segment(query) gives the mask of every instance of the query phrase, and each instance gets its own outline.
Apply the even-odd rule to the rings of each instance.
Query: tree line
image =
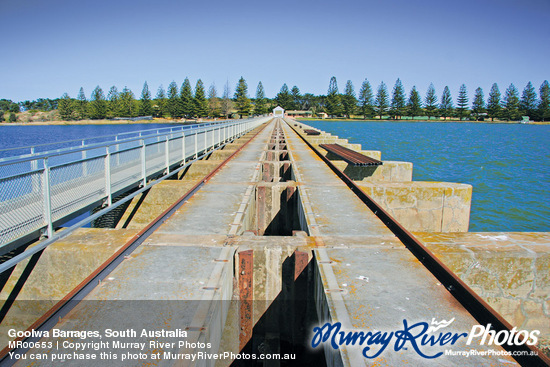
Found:
[[[311,111],[313,115],[324,113],[334,117],[348,117],[360,115],[364,118],[391,118],[438,117],[476,120],[495,119],[518,120],[527,115],[532,120],[544,121],[550,119],[550,85],[546,80],[540,85],[538,93],[530,81],[520,96],[517,88],[512,83],[502,95],[497,83],[493,84],[486,100],[482,87],[476,88],[471,103],[466,85],[461,85],[454,101],[449,87],[445,86],[439,98],[432,82],[423,99],[414,85],[407,95],[400,79],[395,82],[391,96],[385,83],[381,82],[375,93],[368,79],[363,80],[357,97],[352,81],[347,81],[343,93],[339,93],[336,77],[330,79],[327,95],[302,94],[296,85],[290,89],[285,82],[274,99],[267,98],[261,80],[257,85],[255,98],[248,98],[248,85],[242,76],[236,86],[234,95],[227,82],[220,97],[214,83],[207,90],[200,78],[193,87],[187,77],[179,88],[175,81],[171,82],[166,90],[160,85],[154,99],[146,81],[143,86],[139,100],[127,86],[120,91],[113,85],[106,94],[99,85],[93,90],[88,100],[82,87],[74,99],[66,93],[57,100],[43,99],[22,102],[18,104],[8,100],[0,100],[0,111],[18,112],[20,106],[26,110],[50,111],[57,109],[62,120],[98,119],[149,116],[181,119],[230,117],[234,113],[240,116],[263,115],[279,104],[286,110],[300,110]]]
[[[97,86],[93,91],[89,100],[88,100],[82,87],[76,98],[71,98],[66,92],[58,101],[58,108],[60,116],[64,120],[97,119],[124,117],[150,116],[157,117],[168,117],[176,119],[185,118],[189,119],[209,117],[213,118],[222,117],[229,117],[235,109],[238,115],[263,114],[268,112],[269,106],[261,82],[258,85],[257,95],[254,104],[248,96],[248,87],[246,81],[241,77],[236,87],[235,94],[231,96],[228,82],[224,88],[223,95],[219,97],[215,84],[211,85],[207,92],[201,78],[197,82],[194,91],[188,77],[179,88],[175,81],[171,82],[166,91],[161,84],[153,99],[146,81],[143,86],[139,100],[127,86],[120,93],[116,86],[112,86],[106,96],[101,87]]]
[[[482,87],[476,88],[471,106],[466,85],[462,84],[459,89],[455,106],[449,87],[445,86],[439,99],[434,86],[431,82],[424,99],[414,85],[407,96],[399,77],[396,81],[390,97],[386,84],[381,82],[375,93],[368,79],[364,79],[357,98],[353,84],[350,80],[347,81],[343,95],[339,93],[336,77],[331,77],[329,84],[327,96],[316,97],[309,95],[300,96],[298,88],[294,86],[289,93],[286,83],[281,89],[276,99],[284,109],[295,109],[297,105],[305,108],[316,109],[335,117],[349,117],[360,113],[364,118],[385,117],[400,119],[406,116],[410,118],[417,117],[436,117],[481,120],[489,117],[492,121],[496,118],[514,121],[526,116],[533,120],[544,121],[550,119],[550,86],[547,79],[540,85],[538,98],[536,91],[531,82],[526,85],[520,97],[517,88],[511,83],[502,96],[497,83],[493,84],[486,101]]]

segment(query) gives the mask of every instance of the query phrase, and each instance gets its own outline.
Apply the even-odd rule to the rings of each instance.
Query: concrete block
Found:
[[[190,166],[188,170],[184,170],[184,174],[181,178],[182,180],[191,181],[201,179],[207,175],[215,169],[221,162],[220,160],[209,159],[205,161],[201,160],[194,163]]]
[[[550,317],[548,312],[550,304],[550,275],[548,271],[550,264],[550,233],[505,232],[487,233],[432,233],[421,232],[413,234],[447,266],[503,317],[511,324],[519,329],[540,330],[539,347],[546,348],[550,345]]]
[[[357,182],[358,186],[407,229],[411,231],[438,232],[467,232],[469,224],[469,218],[471,202],[472,185],[438,182],[376,182],[362,181]]]
[[[354,181],[374,181],[397,182],[407,182],[412,181],[412,176],[413,164],[409,162],[388,161],[384,161],[382,166],[354,166],[340,160],[336,160],[331,162]]]
[[[226,159],[233,154],[236,150],[226,149],[222,149],[224,150],[217,150],[212,153],[209,159],[210,160],[218,161],[222,161]]]
[[[193,187],[196,182],[193,181],[166,180],[154,186],[150,190],[139,195],[134,198],[117,224],[117,229],[126,228],[140,229],[143,228],[156,218]]]
[[[7,345],[9,337],[7,331],[10,329],[25,330],[41,316],[72,290],[137,233],[137,230],[125,230],[80,228],[67,237],[47,247],[44,251],[0,327],[0,344],[2,348]],[[16,266],[10,278],[0,293],[0,300],[5,301],[30,260],[24,260]]]

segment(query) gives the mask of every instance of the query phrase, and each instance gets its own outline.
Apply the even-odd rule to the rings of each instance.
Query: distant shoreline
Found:
[[[180,120],[160,119],[155,119],[151,120],[88,120],[66,121],[45,121],[23,122],[12,122],[14,123],[4,122],[0,123],[0,126],[37,126],[60,125],[113,125],[136,124],[172,124],[176,125],[201,123],[194,120],[190,120],[184,121]],[[207,120],[201,122],[210,122],[215,120]]]
[[[136,124],[171,124],[175,125],[203,123],[217,121],[223,121],[223,119],[215,120],[204,120],[199,122],[195,120],[176,120],[160,118],[151,120],[106,120],[88,120],[66,121],[59,120],[55,121],[14,122],[1,122],[0,126],[22,126],[75,125],[113,125]],[[502,120],[496,121],[471,121],[449,120],[409,120],[405,119],[401,120],[385,119],[348,119],[342,118],[332,119],[328,118],[324,119],[320,118],[296,118],[297,121],[316,121],[339,122],[378,122],[382,123],[387,122],[409,122],[450,123],[474,123],[497,124],[522,124],[521,122],[515,121],[506,121]],[[525,125],[550,125],[550,121],[540,122],[531,122]]]
[[[497,124],[524,124],[517,121],[504,121],[506,120],[490,121],[487,120],[483,121],[472,121],[450,120],[415,120],[405,119],[401,120],[387,119],[379,120],[381,119],[346,119],[342,118],[334,119],[324,118],[326,119],[318,118],[296,118],[297,121],[317,121],[340,122],[378,122],[382,123],[387,122],[394,122],[413,123],[418,122],[441,123],[474,123]],[[546,121],[542,122],[538,121],[536,122],[530,122],[524,125],[549,125],[550,121]]]

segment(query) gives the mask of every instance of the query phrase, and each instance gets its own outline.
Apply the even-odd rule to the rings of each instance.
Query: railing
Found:
[[[195,126],[193,128],[119,140],[106,143],[99,143],[16,157],[0,161],[0,248],[27,236],[41,232],[52,238],[55,225],[61,224],[72,215],[86,210],[95,205],[112,205],[114,197],[134,187],[146,185],[148,180],[170,174],[172,168],[184,165],[188,159],[195,159],[213,149],[241,135],[265,122],[267,117],[246,120]]]
[[[90,137],[82,139],[77,139],[41,144],[37,144],[30,146],[5,148],[0,150],[0,162],[12,159],[16,156],[22,156],[26,154],[49,153],[54,153],[69,148],[76,148],[81,146],[85,146],[93,144],[106,143],[112,141],[119,141],[139,137],[144,137],[175,132],[188,131],[197,128],[203,128],[230,122],[233,120],[221,120],[219,121],[199,124],[187,125],[179,125],[171,127],[158,128],[124,132],[116,134]]]

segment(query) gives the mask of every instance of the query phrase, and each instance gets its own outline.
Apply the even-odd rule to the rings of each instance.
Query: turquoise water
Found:
[[[347,139],[352,143],[360,143],[365,150],[381,150],[383,160],[409,161],[413,163],[413,181],[441,181],[467,183],[473,185],[473,193],[470,226],[470,232],[495,231],[550,231],[550,125],[460,123],[396,122],[342,122],[308,121],[307,124]]]

